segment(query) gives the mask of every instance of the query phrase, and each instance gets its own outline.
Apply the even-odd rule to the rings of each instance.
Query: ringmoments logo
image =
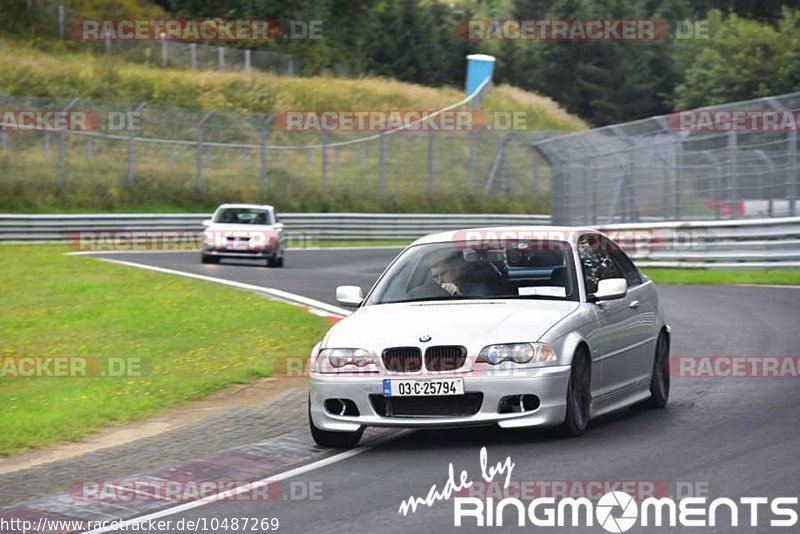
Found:
[[[678,499],[667,497],[648,497],[639,501],[625,491],[613,490],[607,492],[595,501],[585,497],[537,497],[527,501],[514,497],[495,498],[462,496],[464,492],[476,484],[504,481],[504,489],[509,487],[515,463],[509,457],[493,464],[489,464],[487,449],[483,447],[479,455],[480,479],[471,477],[466,469],[457,474],[451,462],[448,467],[448,476],[441,488],[433,483],[425,497],[410,496],[400,504],[398,512],[404,516],[443,501],[453,500],[453,526],[470,528],[508,526],[532,527],[599,526],[611,533],[627,532],[636,525],[674,528],[693,527],[739,527],[741,523],[742,528],[763,526],[776,527],[792,527],[798,524],[798,497],[741,497],[737,499],[722,497],[713,499],[697,496]]]

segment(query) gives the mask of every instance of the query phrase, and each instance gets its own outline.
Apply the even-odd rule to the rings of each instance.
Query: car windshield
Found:
[[[219,223],[244,224],[266,225],[271,224],[268,210],[255,208],[226,208],[219,211],[213,221]]]
[[[380,304],[432,300],[489,299],[531,299],[578,300],[577,286],[569,244],[561,241],[514,241],[492,246],[474,246],[466,242],[433,243],[410,247],[396,260],[375,287],[366,304]]]

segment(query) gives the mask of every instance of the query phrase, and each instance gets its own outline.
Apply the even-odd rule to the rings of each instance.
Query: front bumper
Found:
[[[277,253],[276,249],[264,250],[266,249],[246,251],[248,252],[241,251],[218,249],[203,249],[202,254],[206,256],[231,258],[254,259],[267,259],[276,257]]]
[[[310,378],[310,412],[315,426],[326,431],[355,431],[364,426],[402,427],[409,428],[433,428],[498,424],[502,428],[558,425],[564,421],[566,413],[566,395],[571,366],[553,366],[515,370],[512,376],[504,377],[470,376],[470,373],[458,374],[442,373],[441,377],[463,377],[465,393],[481,393],[483,397],[480,409],[472,416],[382,416],[377,413],[369,399],[370,395],[382,395],[384,378],[416,378],[411,376],[377,374],[368,376],[315,375]],[[530,394],[538,396],[540,402],[538,408],[524,412],[498,413],[501,397],[519,394]],[[349,399],[356,403],[360,416],[334,415],[323,407],[326,399]]]

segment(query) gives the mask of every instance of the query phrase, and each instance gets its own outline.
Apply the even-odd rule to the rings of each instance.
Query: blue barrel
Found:
[[[492,78],[495,62],[495,57],[483,54],[472,54],[467,56],[466,94],[469,95],[473,94],[485,80]]]

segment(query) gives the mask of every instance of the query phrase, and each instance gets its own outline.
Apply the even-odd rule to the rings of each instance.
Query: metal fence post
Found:
[[[386,134],[382,131],[379,135],[379,181],[378,186],[380,198],[384,198],[386,193],[386,148],[387,150],[386,141]]]
[[[735,218],[736,204],[738,199],[735,184],[738,185],[738,180],[737,175],[738,171],[737,158],[737,131],[731,130],[728,135],[729,169],[727,180],[727,192],[728,214],[729,218]]]
[[[321,157],[322,177],[321,186],[323,194],[327,194],[329,189],[328,178],[328,173],[327,140],[327,132],[323,132],[321,135]]]
[[[189,61],[191,69],[196,69],[197,65],[197,47],[196,43],[190,43],[189,46]]]
[[[798,175],[797,148],[797,131],[791,128],[788,133],[788,146],[789,168],[789,216],[796,216],[796,206],[798,190],[798,182],[800,178]]]
[[[128,130],[128,149],[127,172],[127,178],[126,182],[128,187],[133,186],[135,178],[135,142],[134,131],[132,121],[128,120],[127,122]],[[142,103],[134,108],[134,114],[139,114],[146,104]]]
[[[197,125],[197,137],[196,164],[195,187],[197,190],[202,189],[203,183],[203,150],[204,128],[204,124],[211,116],[214,112],[206,112]]]
[[[63,189],[65,181],[65,146],[66,134],[63,130],[58,133],[57,146],[56,181],[56,187],[59,192]],[[78,101],[78,99],[72,99],[62,111],[69,111]]]
[[[268,159],[267,155],[268,145],[268,139],[269,127],[273,119],[274,115],[269,115],[263,124],[261,130],[259,153],[260,192],[262,200],[266,201],[268,197]]]
[[[592,161],[591,180],[591,201],[592,205],[591,214],[591,224],[595,226],[598,222],[598,191],[597,168],[597,163],[593,157]]]
[[[760,159],[766,163],[769,171],[769,177],[770,189],[775,186],[776,170],[775,165],[771,158],[766,154],[764,150],[759,149],[754,151],[754,152]],[[768,207],[767,210],[769,218],[774,216],[774,207],[772,193],[766,193],[763,177],[760,179],[759,190],[762,198],[766,199]],[[760,173],[759,176],[763,176]]]
[[[59,37],[60,41],[64,42],[65,32],[65,9],[63,5],[59,3],[58,8],[58,17],[59,33]]]
[[[168,41],[163,36],[161,39],[161,67],[167,67],[168,61]]]
[[[92,138],[88,136],[86,138],[86,157],[87,161],[92,161],[93,159],[93,145]]]
[[[628,187],[629,209],[630,215],[629,219],[633,222],[638,222],[640,218],[637,182],[636,158],[634,157],[630,163],[631,168],[630,177],[628,181]]]
[[[217,64],[218,70],[224,70],[225,68],[224,47],[218,45],[217,50]]]
[[[476,150],[476,145],[478,132],[473,129],[469,134],[469,157],[468,162],[469,182],[468,186],[471,191],[475,191],[477,187],[477,173]]]
[[[244,69],[247,70],[251,70],[251,50],[249,49],[245,49],[244,54]]]
[[[588,224],[590,220],[589,210],[590,208],[589,202],[586,201],[591,195],[589,172],[585,163],[581,165],[581,176],[583,201],[582,204],[582,224]]]
[[[44,132],[43,136],[44,144],[44,156],[45,158],[49,158],[50,152],[50,135],[48,132]]]
[[[427,156],[427,193],[429,197],[433,197],[435,195],[434,172],[434,133],[432,129],[428,131]]]
[[[682,186],[681,182],[682,174],[682,158],[683,140],[679,138],[676,143],[674,158],[674,201],[673,207],[675,220],[680,220],[682,213]]]
[[[540,174],[539,162],[537,154],[535,150],[531,150],[531,168],[532,172],[531,193],[532,198],[534,201],[538,199],[539,195],[539,172]]]
[[[8,149],[8,132],[3,129],[0,133],[0,146],[5,153]]]

